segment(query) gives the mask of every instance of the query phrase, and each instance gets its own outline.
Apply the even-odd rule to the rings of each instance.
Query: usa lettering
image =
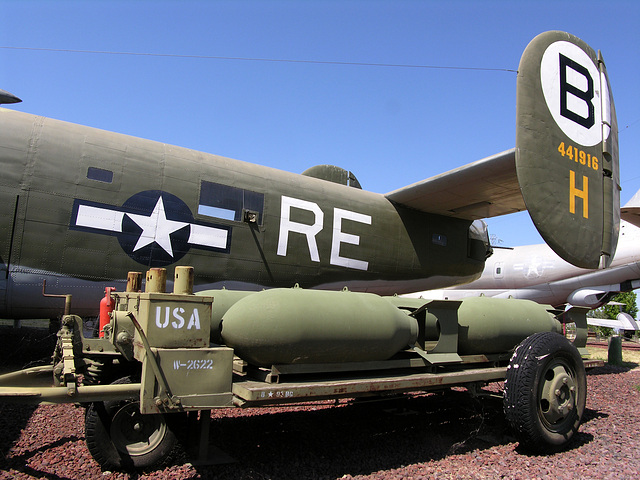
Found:
[[[157,305],[156,309],[155,322],[157,327],[163,329],[170,327],[177,330],[186,327],[187,330],[195,329],[199,330],[201,328],[198,309],[194,308],[190,315],[187,315],[187,311],[181,307],[176,307],[172,309],[170,306],[162,307]],[[188,321],[186,320],[188,316]]]

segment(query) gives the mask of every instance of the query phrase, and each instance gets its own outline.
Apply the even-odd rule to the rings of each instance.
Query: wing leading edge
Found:
[[[515,149],[511,149],[444,173],[421,181],[388,193],[384,196],[392,202],[429,213],[470,220],[493,217],[518,212],[526,209],[516,174]]]

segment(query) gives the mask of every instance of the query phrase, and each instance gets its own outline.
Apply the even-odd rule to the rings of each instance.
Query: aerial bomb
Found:
[[[501,299],[489,297],[470,297],[459,300],[427,300],[419,298],[399,297],[383,297],[398,308],[413,312],[424,307],[424,337],[426,342],[435,342],[439,340],[444,322],[457,324],[457,333],[458,339],[457,352],[461,355],[487,354],[509,352],[520,342],[533,333],[546,331],[562,333],[562,325],[549,305],[542,305],[529,300],[511,299]]]
[[[562,333],[562,325],[548,310],[549,306],[541,305],[529,300],[506,299],[500,299],[485,297],[473,297],[464,299],[458,310],[458,321],[459,325],[458,340],[458,348],[460,355],[483,353],[489,354],[509,351],[528,336],[534,333],[548,331]]]
[[[426,304],[424,324],[425,341],[438,342],[440,335],[442,322],[456,322],[458,338],[457,353],[463,355],[503,353],[511,350],[522,340],[533,333],[547,331],[560,333],[563,327],[548,307],[528,300],[508,300],[485,297],[473,297],[447,304],[458,304],[456,308],[438,308],[443,302],[397,297],[383,297],[366,293],[319,291],[295,289],[275,289],[259,292],[208,291],[214,298],[214,311],[211,333],[213,341],[232,347],[238,356],[255,365],[326,363],[386,360],[403,349],[415,345],[418,333],[418,320],[408,314]]]
[[[210,338],[213,343],[221,344],[223,341],[220,335],[222,318],[229,308],[237,302],[247,296],[258,292],[221,289],[215,290],[204,290],[195,294],[199,296],[208,296],[213,297],[211,325],[210,334]]]
[[[316,291],[294,288],[290,289],[273,289],[249,295],[237,301],[223,316],[221,335],[225,344],[233,348],[238,356],[255,365],[349,362],[386,360],[404,348],[415,343],[418,333],[417,321],[381,297],[373,294],[342,291]]]

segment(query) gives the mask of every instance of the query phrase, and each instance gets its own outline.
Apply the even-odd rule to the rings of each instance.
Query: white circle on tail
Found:
[[[541,62],[541,81],[544,97],[548,107],[554,119],[563,132],[573,141],[583,146],[593,146],[603,141],[603,102],[605,113],[609,110],[609,93],[606,81],[602,82],[599,70],[587,53],[575,44],[565,41],[551,43],[544,53]]]

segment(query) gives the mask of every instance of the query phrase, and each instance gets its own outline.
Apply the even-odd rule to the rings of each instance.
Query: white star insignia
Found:
[[[133,250],[136,251],[155,242],[173,258],[173,253],[170,236],[174,232],[188,225],[190,229],[187,244],[202,247],[210,247],[216,249],[227,249],[229,244],[230,229],[193,223],[173,221],[167,219],[162,197],[159,197],[152,213],[148,216],[120,211],[108,205],[101,206],[96,204],[89,205],[85,204],[78,204],[76,217],[71,226],[86,228],[99,232],[114,232],[118,234],[123,233],[122,223],[126,215],[143,230]]]
[[[126,215],[139,226],[143,230],[133,250],[134,252],[154,242],[155,242],[173,258],[173,253],[170,236],[174,232],[184,227],[189,225],[189,223],[167,220],[162,197],[159,197],[152,213],[148,216],[127,213]]]

